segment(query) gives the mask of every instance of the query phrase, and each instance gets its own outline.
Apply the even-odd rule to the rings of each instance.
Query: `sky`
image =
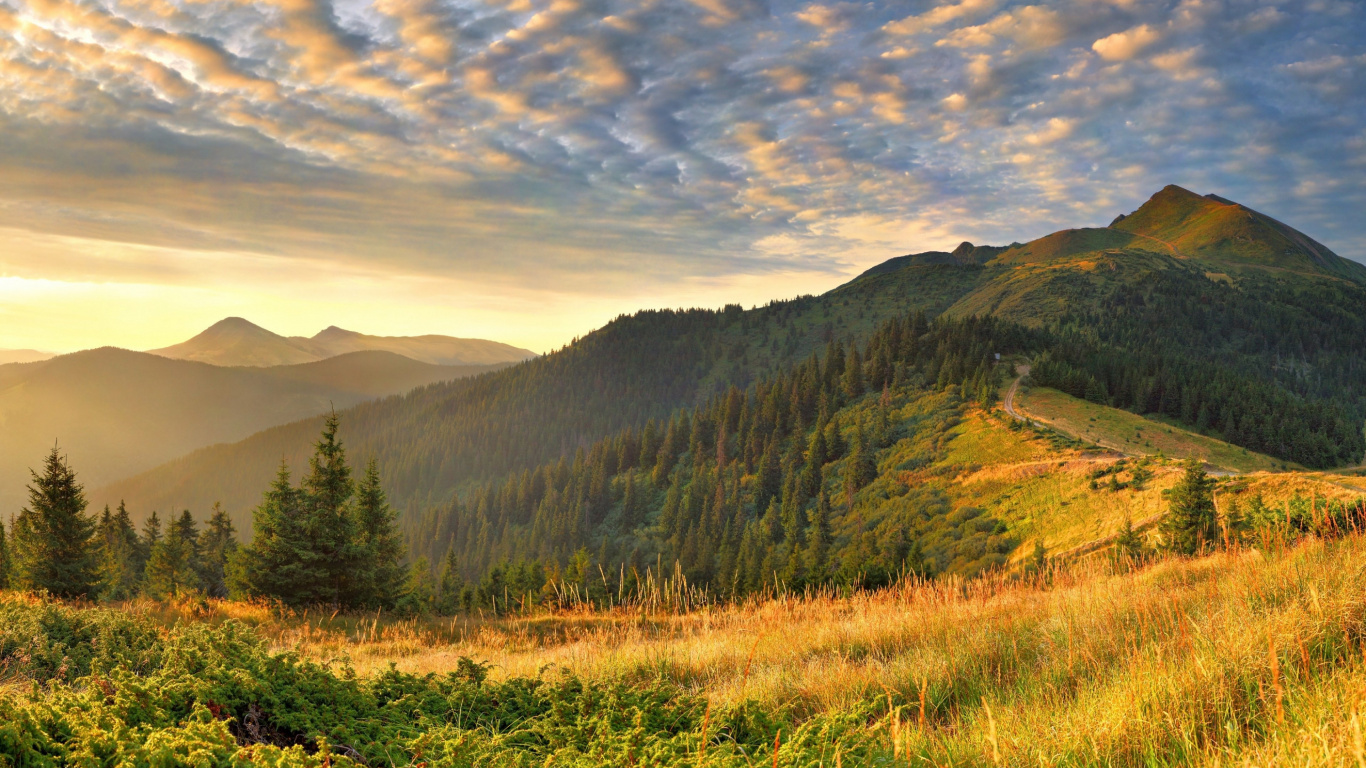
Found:
[[[0,347],[64,351],[108,344],[143,350],[182,341],[225,315],[243,316],[280,333],[310,335],[329,325],[388,335],[431,333],[491,338],[547,352],[625,312],[654,307],[744,305],[828,290],[878,262],[905,253],[1027,240],[1068,226],[1103,226],[1169,183],[1233,199],[1289,223],[1349,258],[1366,259],[1366,5],[1352,0],[1104,0],[821,3],[741,0],[0,0]]]

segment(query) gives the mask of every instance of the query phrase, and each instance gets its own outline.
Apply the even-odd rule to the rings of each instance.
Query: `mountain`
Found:
[[[244,366],[261,367],[307,363],[358,351],[387,351],[429,364],[450,366],[487,365],[517,362],[534,357],[535,353],[498,342],[433,335],[410,337],[369,336],[332,326],[310,338],[281,336],[241,318],[231,317],[220,321],[186,342],[149,352],[153,354],[174,359],[199,361],[221,366]]]
[[[229,317],[216,323],[190,340],[165,348],[149,350],[149,354],[180,360],[188,360],[222,366],[250,366],[259,367],[297,364],[317,361],[324,357],[319,351],[307,345],[306,340],[292,339],[278,335],[241,318]]]
[[[138,473],[203,446],[241,439],[267,427],[419,387],[488,371],[490,366],[435,366],[383,351],[354,352],[313,363],[265,368],[227,368],[112,348],[98,348],[34,363],[0,365],[0,488],[0,508],[7,516],[24,503],[28,467],[37,467],[54,442],[68,453],[86,485],[92,487]]]
[[[56,356],[52,353],[44,352],[28,349],[21,349],[19,350],[0,350],[0,365],[19,363],[39,362]]]
[[[410,518],[489,481],[576,454],[603,437],[656,420],[659,430],[678,409],[705,404],[729,389],[787,373],[833,341],[862,345],[883,322],[914,313],[962,319],[990,316],[1035,335],[1018,352],[1037,360],[1037,378],[1077,397],[1144,414],[1157,414],[1254,451],[1312,467],[1334,466],[1360,460],[1366,404],[1366,271],[1283,224],[1225,201],[1169,187],[1109,228],[1066,230],[1026,243],[1000,247],[963,245],[951,253],[935,252],[896,258],[821,296],[807,296],[750,310],[647,312],[621,317],[564,349],[516,368],[357,407],[343,414],[341,434],[356,455],[378,457],[388,492]],[[239,443],[205,449],[97,492],[99,499],[126,499],[140,510],[180,503],[199,511],[218,500],[245,520],[284,455],[295,469],[302,467],[319,424],[310,419],[268,430]],[[859,361],[871,375],[893,376],[895,351]],[[949,383],[977,361],[957,359],[926,375]]]

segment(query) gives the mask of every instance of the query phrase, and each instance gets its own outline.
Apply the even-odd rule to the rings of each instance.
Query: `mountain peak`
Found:
[[[331,325],[316,334],[312,338],[313,341],[323,341],[345,339],[362,336],[360,333],[344,329],[334,325]]]
[[[1177,258],[1193,258],[1228,267],[1257,267],[1326,273],[1362,282],[1366,281],[1366,268],[1342,258],[1308,236],[1272,218],[1226,198],[1212,194],[1203,196],[1176,185],[1167,185],[1131,214],[1116,219],[1109,228],[1138,236],[1145,246],[1160,246]]]

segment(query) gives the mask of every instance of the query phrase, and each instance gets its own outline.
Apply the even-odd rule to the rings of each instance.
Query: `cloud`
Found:
[[[1144,24],[1122,32],[1118,32],[1097,40],[1092,44],[1092,49],[1104,59],[1112,61],[1122,61],[1129,60],[1161,38],[1160,32],[1148,25]]]
[[[490,295],[517,289],[615,302],[705,284],[719,296],[725,286],[826,286],[889,251],[910,252],[948,233],[980,242],[1006,242],[1081,223],[1105,222],[1166,183],[1182,183],[1261,206],[1349,255],[1366,256],[1361,126],[1366,124],[1366,12],[1360,4],[1315,0],[1298,5],[1247,0],[1183,0],[1176,6],[1145,2],[962,0],[913,4],[914,14],[890,4],[762,0],[260,0],[0,1],[0,225],[40,235],[163,249],[103,262],[102,280],[184,287],[200,253],[232,253],[270,259],[330,260],[350,270],[479,286]],[[60,239],[40,256],[12,257],[5,268],[27,280],[77,280],[78,247]]]
[[[997,0],[963,0],[958,3],[946,3],[917,16],[911,16],[888,23],[881,28],[889,35],[906,36],[920,34],[961,19],[983,15],[995,9],[998,5]]]

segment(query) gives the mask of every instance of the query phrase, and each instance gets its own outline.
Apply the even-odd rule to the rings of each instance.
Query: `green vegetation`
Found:
[[[1366,635],[1357,597],[1366,587],[1362,542],[1348,524],[1346,537],[1278,538],[1260,554],[1237,549],[1197,559],[1150,560],[1145,568],[1111,567],[1105,559],[1068,570],[1046,561],[1031,580],[903,581],[891,589],[845,597],[824,594],[677,613],[631,604],[600,613],[547,613],[447,624],[332,615],[310,618],[228,603],[156,611],[74,607],[9,593],[0,600],[0,762],[29,765],[582,766],[1035,765],[1258,764],[1349,765],[1360,748],[1358,696],[1366,678],[1360,649]]]
[[[1058,390],[1035,386],[1016,394],[1015,406],[1030,416],[1089,442],[1127,454],[1184,457],[1196,456],[1215,466],[1243,472],[1270,471],[1282,468],[1284,463],[1268,457],[1154,418],[1146,418],[1133,413],[1071,396]]]

